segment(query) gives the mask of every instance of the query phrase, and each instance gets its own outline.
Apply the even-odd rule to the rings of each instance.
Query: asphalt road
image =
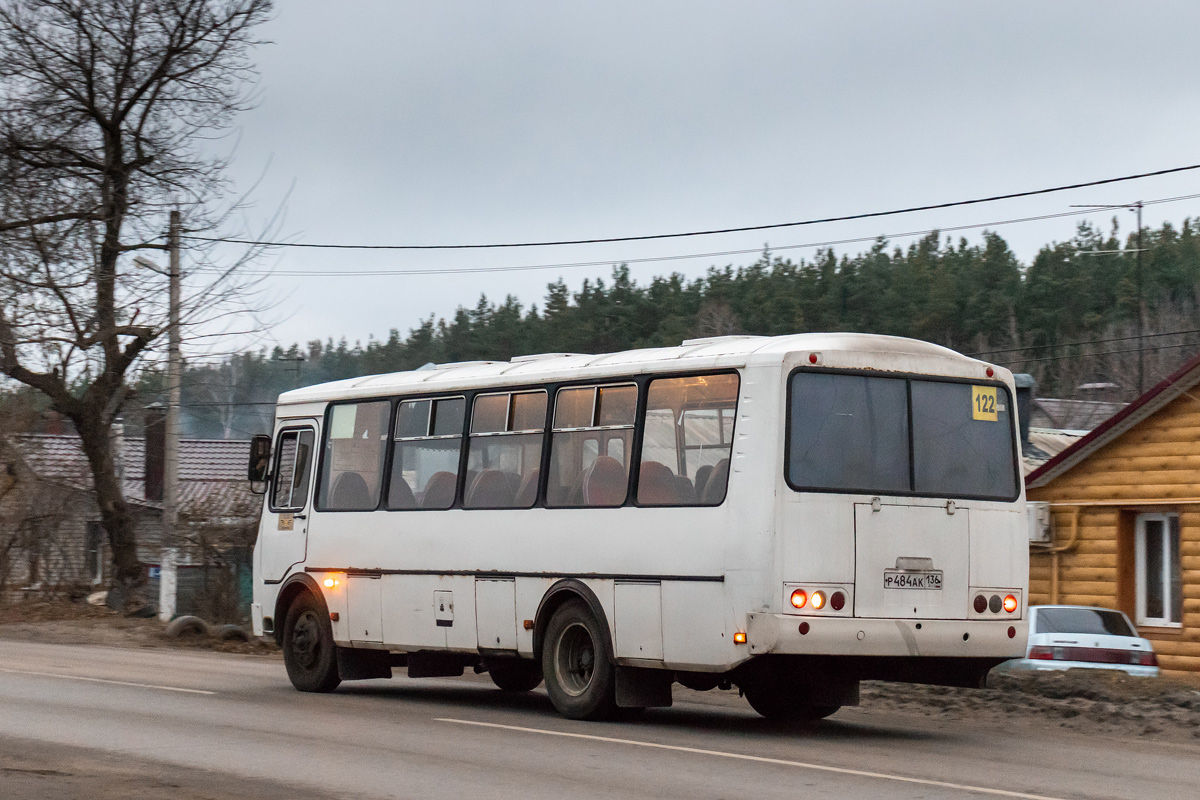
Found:
[[[191,651],[145,650],[0,641],[0,798],[135,797],[209,798],[286,797],[429,798],[433,797],[612,798],[886,798],[898,800],[978,797],[1179,799],[1200,797],[1200,746],[1074,734],[1039,724],[939,722],[926,717],[845,709],[824,722],[795,729],[759,719],[734,692],[695,693],[677,688],[676,705],[619,723],[579,723],[557,717],[542,691],[513,697],[495,690],[485,677],[351,682],[329,696],[294,692],[278,659]]]

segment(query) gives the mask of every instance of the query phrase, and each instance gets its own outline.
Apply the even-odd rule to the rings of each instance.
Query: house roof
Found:
[[[1118,402],[1051,398],[1034,398],[1031,418],[1035,420],[1041,415],[1049,424],[1042,427],[1071,431],[1089,431],[1124,408],[1128,404]]]
[[[1073,445],[1064,450],[1027,476],[1026,483],[1027,488],[1036,488],[1044,485],[1071,469],[1090,455],[1119,437],[1195,387],[1200,381],[1200,354],[1197,354],[1169,376],[1097,426]]]
[[[184,440],[180,442],[180,483],[179,514],[196,519],[233,521],[255,516],[261,500],[250,492],[246,474],[250,445],[249,441],[229,440]],[[32,471],[40,478],[70,485],[89,492],[93,484],[89,465],[77,435],[35,434],[17,434],[9,439]],[[145,439],[121,437],[119,454],[115,454],[116,465],[122,476],[123,494],[128,501],[160,509],[162,505],[145,499]]]
[[[1022,451],[1023,470],[1025,475],[1029,475],[1052,458],[1078,441],[1084,434],[1078,431],[1037,428],[1031,427],[1029,433],[1029,441]]]

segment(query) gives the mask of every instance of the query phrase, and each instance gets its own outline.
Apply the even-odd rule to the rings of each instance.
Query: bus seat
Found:
[[[713,465],[705,464],[697,468],[695,478],[694,487],[697,497],[703,497],[704,490],[708,479],[713,471]]]
[[[389,488],[388,503],[388,508],[401,510],[418,508],[417,500],[411,488],[407,482],[398,472],[393,473]]]
[[[674,473],[664,464],[654,461],[647,461],[641,463],[639,479],[638,502],[643,504],[656,505],[673,505],[678,503],[678,499]]]
[[[697,492],[692,483],[685,475],[675,476],[676,489],[679,503],[690,505],[697,503]]]
[[[725,497],[729,471],[729,458],[722,458],[715,466],[704,488],[700,501],[706,505],[719,505]]]
[[[372,500],[366,481],[362,475],[356,472],[348,471],[340,474],[334,482],[329,504],[331,510],[360,510],[373,508],[375,504]]]
[[[533,506],[536,500],[539,480],[540,478],[540,469],[535,468],[526,476],[520,488],[516,494],[515,501],[515,505],[520,508],[528,508]]]
[[[521,474],[507,471],[501,471],[508,483],[511,491],[511,495],[514,499],[523,484],[523,479]]]
[[[598,456],[587,472],[583,482],[583,501],[588,506],[618,506],[623,503],[627,492],[627,477],[624,467],[614,458],[607,456]]]
[[[467,496],[465,506],[479,508],[502,508],[513,507],[514,501],[514,494],[508,477],[501,470],[485,469],[478,474],[471,486]]]
[[[457,480],[456,474],[448,471],[438,471],[431,476],[426,485],[422,498],[421,507],[427,509],[447,509],[453,504]]]

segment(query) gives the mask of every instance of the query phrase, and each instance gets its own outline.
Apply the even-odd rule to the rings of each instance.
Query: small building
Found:
[[[1045,541],[1030,541],[1030,602],[1093,605],[1119,609],[1132,618],[1143,636],[1153,641],[1163,669],[1200,671],[1200,363],[1200,355],[1026,476],[1028,500],[1046,504],[1051,529]]]
[[[73,593],[106,586],[111,578],[111,559],[88,465],[76,434],[16,434],[0,442],[0,596]],[[179,528],[182,541],[178,608],[181,613],[203,613],[211,618],[235,619],[240,616],[236,606],[249,604],[250,560],[262,498],[251,493],[245,473],[250,451],[248,440],[184,440],[180,443]],[[150,594],[154,596],[162,543],[162,437],[126,438],[116,428],[114,464],[122,480],[123,492],[135,520],[139,557],[151,582]]]

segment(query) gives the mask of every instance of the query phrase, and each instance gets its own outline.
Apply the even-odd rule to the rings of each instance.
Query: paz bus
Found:
[[[607,719],[620,709],[671,705],[673,683],[697,690],[738,687],[758,713],[774,719],[819,719],[856,702],[861,679],[979,687],[992,665],[1022,654],[1027,637],[1027,535],[1011,372],[929,343],[889,336],[814,333],[772,337],[728,336],[683,341],[682,345],[597,355],[554,353],[442,365],[321,384],[280,394],[272,437],[255,437],[249,476],[266,495],[254,556],[253,627],[281,644],[290,681],[301,691],[328,692],[345,680],[387,678],[400,666],[413,678],[486,672],[502,691],[528,691],[542,684],[558,712],[575,719]]]

